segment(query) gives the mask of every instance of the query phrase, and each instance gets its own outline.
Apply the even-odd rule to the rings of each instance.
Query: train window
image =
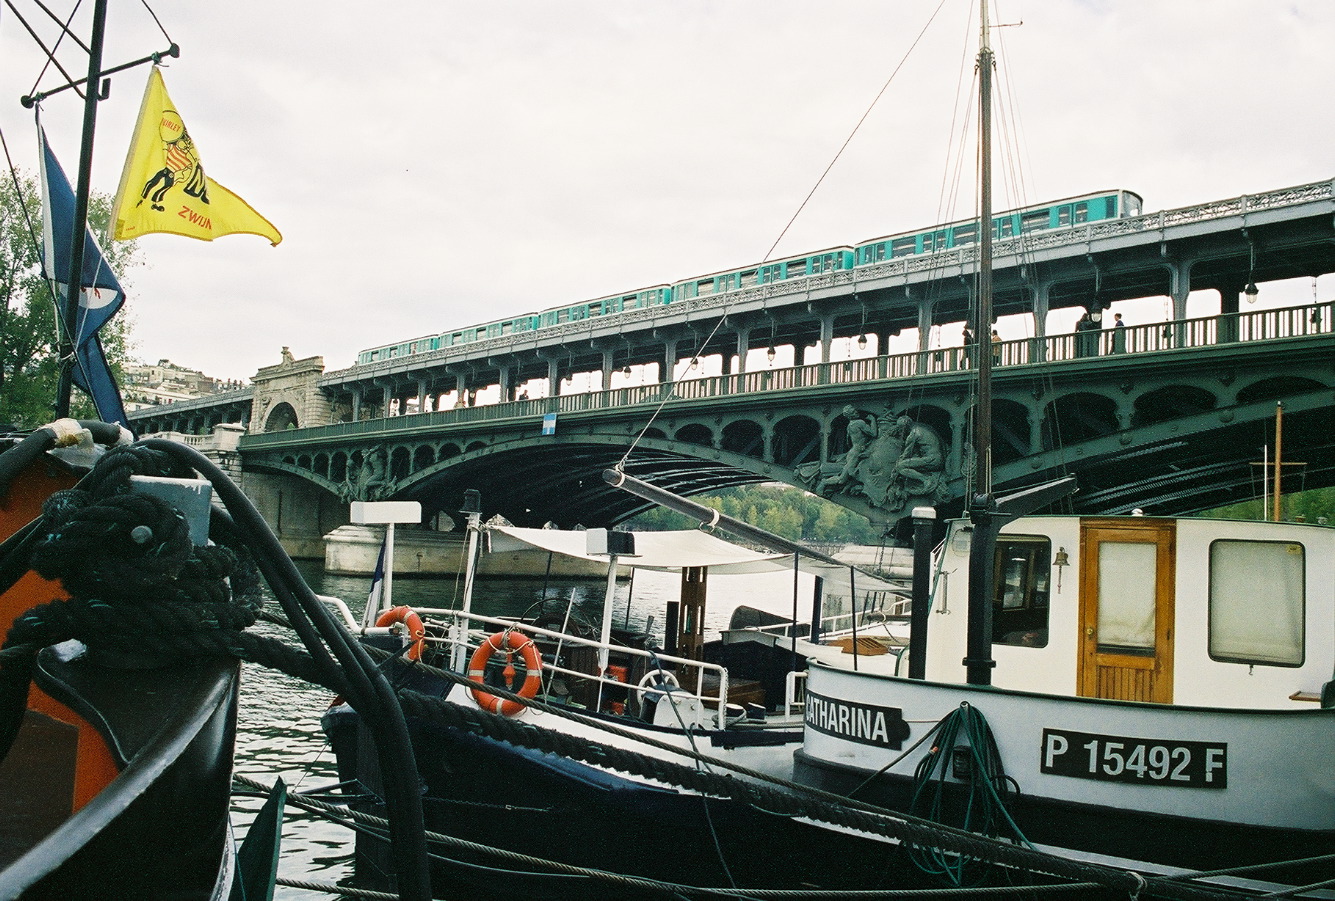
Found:
[[[1051,567],[1051,542],[1047,537],[1005,535],[997,539],[993,573],[993,643],[1027,647],[1045,647],[1048,642],[1049,595],[1049,575]]]
[[[557,311],[556,316],[556,324],[568,322],[570,317],[568,309],[562,309]]]
[[[739,274],[739,287],[747,287],[756,285],[758,282],[758,270],[747,270]]]
[[[891,245],[891,256],[896,258],[901,256],[912,255],[918,252],[916,237],[911,236],[894,240]]]
[[[973,222],[958,226],[954,229],[953,242],[954,246],[959,246],[973,243],[977,240],[978,234],[978,226],[976,222]]]
[[[1014,237],[1015,232],[1015,223],[1013,217],[1007,217],[997,220],[997,225],[996,238],[1002,238]]]
[[[579,307],[570,308],[570,316],[572,320],[581,320],[587,317],[588,311],[586,307],[581,306]]]
[[[1075,204],[1074,209],[1074,222],[1079,223],[1083,223],[1089,220],[1089,202],[1080,202]]]
[[[1024,212],[1021,219],[1021,232],[1028,233],[1032,231],[1045,229],[1049,227],[1050,219],[1049,212],[1047,209]]]
[[[1072,207],[1068,204],[1057,207],[1057,226],[1060,227],[1070,225],[1072,221]]]

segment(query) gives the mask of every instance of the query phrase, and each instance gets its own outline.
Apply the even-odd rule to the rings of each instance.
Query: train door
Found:
[[[1162,703],[1172,703],[1174,612],[1174,565],[1175,523],[1146,518],[1123,520],[1085,520],[1081,527],[1080,644],[1078,690],[1080,696]]]

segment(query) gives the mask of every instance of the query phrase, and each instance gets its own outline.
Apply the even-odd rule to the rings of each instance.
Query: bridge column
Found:
[[[1050,310],[1050,295],[1051,281],[1045,281],[1033,286],[1032,302],[1034,321],[1034,345],[1031,357],[1031,362],[1044,362],[1047,358],[1046,331],[1046,320]]]
[[[1041,402],[1039,405],[1030,409],[1027,416],[1030,431],[1029,442],[1029,455],[1036,455],[1042,452],[1042,427],[1044,408]]]
[[[1173,262],[1167,264],[1170,272],[1170,294],[1173,306],[1173,318],[1180,322],[1186,319],[1187,313],[1187,304],[1191,288],[1190,281],[1190,263],[1184,262]],[[1175,338],[1177,346],[1181,347],[1185,339],[1185,325],[1177,325]]]
[[[556,397],[559,395],[559,366],[557,357],[553,356],[548,358],[548,397]]]
[[[613,351],[610,349],[603,349],[601,353],[601,390],[606,391],[611,389],[611,376],[613,369]]]
[[[965,428],[965,421],[968,417],[968,408],[960,415],[951,418],[951,442],[947,460],[947,473],[954,473],[963,474],[962,464],[965,438],[964,434]]]
[[[832,316],[824,316],[820,318],[820,362],[823,364],[829,364],[831,357],[831,346],[833,338],[833,333],[834,321]]]
[[[675,381],[675,371],[677,360],[677,356],[678,338],[665,339],[664,371],[661,380],[662,384],[669,384]]]
[[[352,421],[359,421],[361,417],[361,391],[358,387],[354,387],[351,393]]]
[[[1219,287],[1221,316],[1218,322],[1217,343],[1230,343],[1238,340],[1238,314],[1240,310],[1240,299],[1246,285],[1236,283]]]
[[[749,348],[749,334],[750,330],[746,328],[739,328],[737,331],[736,354],[737,360],[736,373],[743,374],[747,371],[746,364],[746,359]],[[725,356],[725,374],[729,372],[729,365],[730,361]]]
[[[510,383],[511,375],[509,367],[501,365],[498,369],[498,383],[501,402],[508,402],[513,400],[513,389]]]
[[[391,385],[385,385],[382,390],[382,417],[389,417],[393,398],[392,389]]]
[[[429,408],[428,405],[428,384],[426,379],[418,379],[418,412],[427,412]]]
[[[917,364],[917,374],[925,374],[928,370],[928,352],[930,348],[930,342],[934,305],[931,300],[925,299],[918,304],[919,354]],[[909,296],[907,287],[904,292]]]

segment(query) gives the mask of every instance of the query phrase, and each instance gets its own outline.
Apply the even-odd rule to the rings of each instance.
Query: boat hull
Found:
[[[817,665],[809,672],[807,739],[796,757],[795,780],[840,794],[859,786],[858,799],[907,811],[914,789],[914,770],[934,742],[928,742],[882,772],[950,712],[967,704],[986,719],[1008,777],[1014,779],[1019,793],[1008,809],[1022,833],[1035,844],[1174,867],[1212,869],[1325,854],[1335,842],[1335,779],[1326,752],[1335,740],[1335,710],[1268,711],[1195,708],[1055,696],[851,673]],[[966,783],[956,772],[947,783],[947,794],[962,794]],[[865,723],[880,715],[889,724],[883,729],[857,726],[859,711]]]

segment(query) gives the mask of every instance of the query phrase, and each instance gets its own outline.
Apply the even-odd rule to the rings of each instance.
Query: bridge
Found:
[[[972,306],[976,247],[964,248],[768,285],[326,373],[318,356],[264,368],[246,391],[131,414],[139,430],[198,432],[228,420],[247,426],[238,448],[244,471],[289,488],[302,484],[323,500],[313,527],[334,527],[348,498],[412,498],[431,513],[456,511],[466,488],[482,489],[485,509],[523,525],[609,525],[636,513],[644,504],[603,484],[598,472],[626,458],[626,471],[683,494],[769,479],[804,486],[891,526],[912,503],[928,500],[947,512],[958,509],[970,486],[966,447],[972,403],[970,348],[943,345],[938,336],[957,333]],[[1075,472],[1082,488],[1067,504],[1084,512],[1190,513],[1252,496],[1279,402],[1283,404],[1285,458],[1303,462],[1303,488],[1335,484],[1335,342],[1330,301],[1284,310],[1253,310],[1242,303],[1257,283],[1335,273],[1335,182],[1320,183],[1001,242],[996,249],[996,314],[1029,316],[1032,338],[998,344],[994,379],[994,479],[1000,491]],[[1116,300],[1168,297],[1174,313],[1168,322],[1053,336],[1044,333],[1050,310],[1078,306],[1098,315]],[[1202,289],[1219,292],[1220,315],[1187,320],[1187,296]],[[906,451],[925,451],[940,463],[895,468]],[[907,353],[883,352],[906,339],[917,345]],[[836,341],[844,341],[852,358],[834,360]],[[795,361],[805,365],[774,366],[780,351]],[[579,375],[592,390],[570,390]]]

